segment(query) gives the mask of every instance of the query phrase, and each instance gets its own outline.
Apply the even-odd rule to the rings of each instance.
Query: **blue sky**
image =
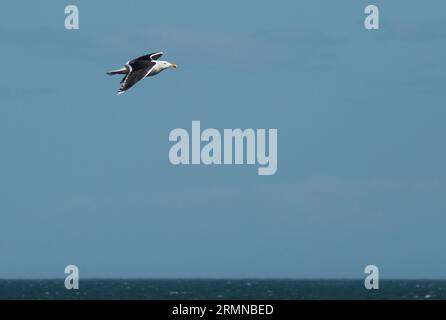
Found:
[[[307,1],[187,1],[148,2],[144,1],[50,1],[32,3],[11,0],[3,4],[0,19],[2,69],[0,107],[0,278],[39,278],[62,277],[66,264],[77,264],[83,277],[268,277],[331,278],[360,277],[366,264],[377,264],[384,278],[446,278],[445,200],[446,180],[444,138],[446,134],[444,100],[446,42],[445,1]],[[168,162],[169,132],[176,127],[190,129],[192,119],[201,121],[202,128],[278,128],[278,170],[275,176],[258,176],[256,166],[173,166]],[[159,50],[166,52],[164,58],[180,66],[138,84],[123,96],[115,96],[119,80],[104,73],[137,56]],[[381,10],[381,30],[372,32],[363,29],[364,7],[376,3]],[[70,3],[80,6],[80,31],[64,30],[64,7]]]

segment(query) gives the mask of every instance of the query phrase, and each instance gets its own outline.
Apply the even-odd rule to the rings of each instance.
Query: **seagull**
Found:
[[[137,58],[132,60],[128,61],[123,68],[107,72],[108,75],[125,74],[124,78],[121,81],[121,85],[116,95],[121,95],[134,85],[141,80],[146,77],[153,76],[168,68],[177,68],[177,65],[166,61],[157,60],[165,53],[161,52],[155,52]]]

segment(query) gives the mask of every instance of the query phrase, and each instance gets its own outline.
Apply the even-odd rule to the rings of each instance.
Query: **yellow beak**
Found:
[[[171,64],[171,67],[176,68],[177,68],[177,65],[175,64]]]

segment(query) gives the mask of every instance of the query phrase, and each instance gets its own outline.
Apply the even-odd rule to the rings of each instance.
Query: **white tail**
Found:
[[[128,69],[125,67],[123,67],[123,68],[107,72],[108,75],[125,74],[129,73],[128,72]]]

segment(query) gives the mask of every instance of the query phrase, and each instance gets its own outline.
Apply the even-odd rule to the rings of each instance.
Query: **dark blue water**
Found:
[[[365,290],[362,280],[81,280],[79,290],[66,290],[64,286],[64,279],[60,280],[0,280],[0,299],[157,299],[295,299],[446,299],[446,280],[381,280],[379,290]]]

